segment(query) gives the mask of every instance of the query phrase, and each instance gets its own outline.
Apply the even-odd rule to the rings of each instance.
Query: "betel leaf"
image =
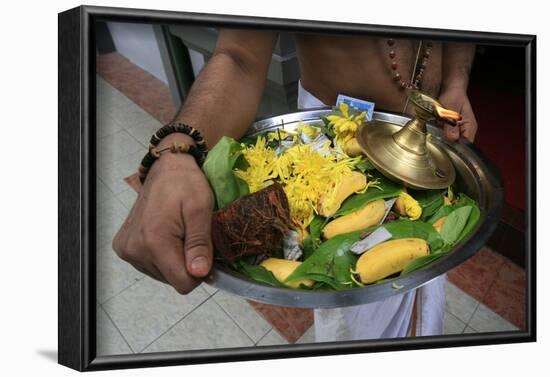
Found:
[[[330,121],[325,117],[321,117],[322,123],[323,124],[318,125],[321,130],[326,136],[332,140],[334,139],[335,135],[334,131],[331,125],[330,126]]]
[[[392,234],[392,239],[413,238],[418,238],[426,240],[430,246],[431,252],[433,252],[439,249],[443,246],[443,241],[440,235],[432,225],[418,220],[414,221],[406,219],[403,219],[392,222],[386,223],[382,225]]]
[[[453,244],[458,241],[459,237],[464,229],[465,226],[472,211],[472,206],[463,206],[451,212],[447,217],[441,229],[441,237],[446,244]]]
[[[409,190],[409,194],[416,200],[417,200],[422,208],[422,214],[420,220],[425,221],[437,211],[444,203],[444,196],[446,191],[442,190]]]
[[[373,165],[371,161],[365,158],[362,158],[359,162],[354,165],[355,169],[356,169],[364,173],[368,170],[368,171],[375,170],[375,166]]]
[[[478,208],[477,203],[465,194],[461,192],[458,196],[458,200],[452,205],[443,205],[426,221],[432,224],[441,218],[448,215],[456,209],[467,205]]]
[[[471,233],[478,223],[481,216],[481,212],[478,206],[473,204],[472,209],[472,210],[469,217],[467,222],[463,230],[458,238],[456,242],[458,242],[462,240],[466,237]]]
[[[398,196],[402,189],[402,187],[382,176],[378,176],[372,179],[377,179],[379,182],[378,187],[370,187],[363,193],[359,194],[355,194],[345,200],[340,209],[336,212],[334,216],[343,216],[352,213],[361,209],[371,202],[376,200],[389,198]]]
[[[303,260],[305,260],[309,258],[314,252],[315,251],[315,247],[311,236],[310,236],[305,239],[304,239],[302,247],[303,256]]]
[[[236,269],[244,275],[251,279],[271,286],[278,287],[287,287],[278,281],[272,273],[272,272],[260,265],[255,265],[249,264],[243,261],[241,261],[236,264]]]
[[[221,209],[235,200],[249,193],[248,185],[234,174],[233,170],[238,161],[242,156],[241,151],[243,146],[230,137],[222,137],[219,141],[208,154],[204,163],[202,169],[208,179],[216,198],[217,207]]]
[[[355,264],[357,258],[350,250],[351,246],[360,239],[360,232],[353,232],[336,236],[322,243],[313,254],[300,265],[286,280],[287,283],[295,280],[308,279],[316,281],[321,281],[337,289],[344,289],[352,287],[352,283],[350,271]]]
[[[309,233],[314,247],[316,248],[321,242],[320,238],[322,229],[326,222],[326,218],[322,217],[323,216],[316,215],[311,222],[309,226]]]

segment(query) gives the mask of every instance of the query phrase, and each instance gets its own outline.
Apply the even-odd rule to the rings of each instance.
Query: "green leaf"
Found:
[[[409,194],[416,200],[418,201],[422,208],[422,214],[420,220],[425,221],[437,211],[444,203],[444,199],[445,191],[441,190],[409,190]]]
[[[356,163],[354,167],[358,170],[364,173],[368,170],[370,171],[375,169],[374,165],[371,162],[371,161],[365,158],[363,158],[357,163]]]
[[[322,217],[323,216],[316,215],[309,225],[309,233],[315,248],[321,243],[320,237],[321,237],[322,228],[323,228],[326,222],[326,218]]]
[[[360,232],[353,232],[336,236],[322,243],[313,254],[300,265],[286,280],[286,282],[303,279],[308,279],[325,283],[336,289],[344,289],[352,287],[352,283],[350,271],[355,264],[357,258],[350,250],[351,246],[360,239]]]
[[[457,240],[457,243],[465,238],[471,233],[478,223],[481,216],[481,213],[479,208],[477,205],[473,205],[475,206],[472,206],[472,210],[468,219],[468,221],[464,227],[464,228]]]
[[[331,125],[330,126],[330,121],[325,117],[321,117],[322,123],[323,124],[318,125],[318,126],[325,135],[332,140],[334,139],[335,135],[334,131]]]
[[[392,235],[392,239],[413,238],[418,238],[426,240],[430,246],[431,251],[439,250],[443,245],[443,241],[440,235],[431,224],[423,222],[418,220],[414,221],[405,219],[395,221],[383,224],[382,226],[386,228]]]
[[[472,206],[463,206],[451,212],[447,217],[441,229],[441,237],[445,243],[449,244],[453,244],[458,241],[459,237],[464,229],[469,217],[472,210]]]
[[[345,200],[339,210],[335,213],[334,217],[343,216],[355,212],[361,209],[371,202],[376,200],[389,198],[398,196],[402,189],[402,187],[382,176],[375,176],[374,179],[378,179],[380,188],[373,187],[369,187],[365,193],[359,194],[355,194]]]
[[[248,185],[234,174],[233,171],[235,165],[241,156],[242,145],[231,138],[223,136],[208,154],[204,163],[202,169],[208,179],[216,198],[217,207],[221,209],[235,200],[249,193]]]
[[[278,287],[283,287],[288,288],[283,284],[279,282],[271,272],[260,265],[252,265],[247,263],[243,261],[239,261],[236,266],[237,270],[249,278],[258,282],[266,284],[271,286]]]
[[[240,143],[246,145],[244,146],[248,146],[255,145],[257,141],[257,136],[255,137],[246,136],[240,139],[239,140]]]
[[[308,236],[303,242],[303,250],[302,248],[303,254],[303,260],[305,260],[309,258],[314,252],[315,251],[315,247],[311,236]]]
[[[454,204],[450,205],[443,205],[426,221],[432,224],[434,223],[442,217],[447,216],[453,211],[458,208],[469,205],[478,210],[480,210],[476,202],[465,194],[464,193],[460,193],[457,200]]]

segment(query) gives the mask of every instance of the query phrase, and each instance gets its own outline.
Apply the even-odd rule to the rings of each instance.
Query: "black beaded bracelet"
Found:
[[[161,153],[168,150],[174,153],[188,153],[192,155],[200,168],[205,160],[208,151],[204,140],[199,131],[183,123],[172,123],[164,126],[151,136],[149,150],[142,160],[139,169],[139,177],[142,184],[144,182],[148,172],[155,161],[159,158]],[[188,135],[194,140],[195,145],[188,146],[176,144],[158,151],[157,147],[161,141],[161,140],[173,133],[183,133]]]

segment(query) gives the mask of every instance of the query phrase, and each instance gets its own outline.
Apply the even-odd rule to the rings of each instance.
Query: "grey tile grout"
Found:
[[[99,304],[102,305],[103,305],[107,303],[113,299],[117,297],[122,293],[142,280],[144,276],[136,280],[132,283],[118,292],[108,298],[101,303]]]
[[[464,327],[461,332],[462,333],[463,333],[465,329],[468,325],[468,324],[463,321],[455,315],[450,312],[446,310],[445,309],[445,313],[453,317],[457,320],[464,325]]]
[[[255,345],[255,342],[247,332],[234,320],[232,315],[225,310],[214,298],[214,302],[229,318],[245,335],[249,338],[253,345]],[[262,336],[262,338],[268,333],[269,333],[270,330],[268,330],[267,333]]]
[[[469,297],[476,302],[475,308],[474,309],[472,313],[468,319],[468,322],[466,322],[466,326],[469,326],[469,324],[478,307],[479,307],[480,301],[478,300],[474,297],[469,294],[461,288],[455,284],[447,280],[447,284],[451,284],[465,295]],[[453,315],[454,317],[458,319],[462,322],[464,322],[455,315],[449,312],[448,313]]]
[[[181,322],[205,303],[211,299],[213,295],[209,297],[207,293],[207,298],[200,303],[194,308],[181,318],[178,320],[167,329],[154,339],[138,352],[136,353],[142,353],[150,346],[168,332],[178,324]]]
[[[132,352],[133,353],[135,354],[136,353],[131,346],[124,336],[122,332],[118,327],[115,322],[111,317],[107,311],[103,308],[102,304],[98,304],[100,308],[111,322],[119,334]]]
[[[259,343],[266,337],[267,337],[268,334],[274,331],[275,331],[273,327],[271,327],[271,329],[265,334],[255,343],[254,342],[254,346],[258,346]]]

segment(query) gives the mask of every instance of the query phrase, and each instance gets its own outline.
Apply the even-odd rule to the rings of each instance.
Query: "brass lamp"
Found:
[[[439,143],[427,137],[428,134],[426,124],[429,120],[439,119],[455,125],[460,118],[460,114],[443,108],[440,103],[428,96],[418,91],[412,91],[408,96],[415,109],[415,117],[409,121],[402,127],[398,124],[382,120],[374,120],[363,123],[357,131],[357,140],[363,152],[380,172],[390,179],[401,183],[405,186],[415,189],[442,189],[448,187],[454,182],[456,174],[451,160]]]

